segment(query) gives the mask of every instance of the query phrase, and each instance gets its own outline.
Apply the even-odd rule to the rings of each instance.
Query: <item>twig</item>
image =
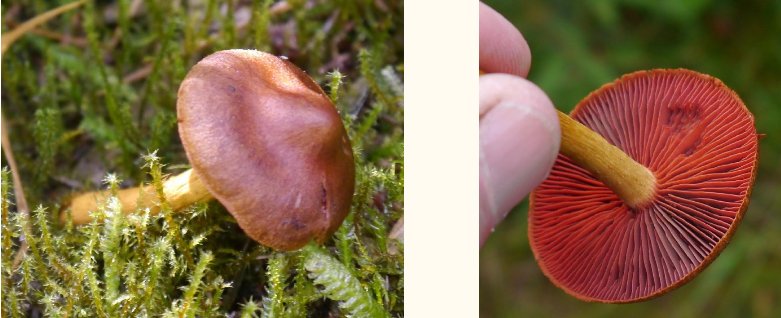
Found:
[[[38,29],[34,29],[29,32],[32,34],[34,34],[66,44],[72,44],[78,47],[86,47],[88,44],[86,38],[71,37],[49,30],[42,28]]]
[[[142,67],[124,76],[122,80],[123,84],[130,84],[136,81],[143,79],[148,76],[152,72],[153,66],[152,64],[147,64]]]

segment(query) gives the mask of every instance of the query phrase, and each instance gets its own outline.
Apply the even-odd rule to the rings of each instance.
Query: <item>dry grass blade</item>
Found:
[[[2,129],[2,148],[10,169],[12,176],[15,199],[18,213],[29,213],[29,208],[26,200],[18,170],[11,146],[6,123],[4,117],[0,117]],[[27,245],[24,240],[14,259],[13,266],[16,269],[27,249]]]
[[[41,14],[23,23],[13,30],[7,33],[2,35],[2,45],[1,52],[4,53],[18,38],[40,25],[63,13],[73,9],[85,3],[88,0],[81,0],[66,4]]]
[[[29,209],[25,197],[20,177],[19,176],[17,166],[13,154],[7,129],[7,124],[2,116],[2,144],[3,152],[8,162],[9,167],[11,171],[14,185],[14,192],[16,199],[16,204],[19,211],[26,213]]]

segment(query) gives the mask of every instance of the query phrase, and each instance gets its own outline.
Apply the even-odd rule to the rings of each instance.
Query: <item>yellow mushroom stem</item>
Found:
[[[588,171],[596,178],[602,182],[615,193],[623,201],[631,208],[640,208],[653,201],[656,191],[656,177],[650,170],[630,157],[619,148],[611,144],[600,135],[589,128],[571,118],[569,115],[557,110],[560,123],[561,135],[560,152],[569,158],[582,168]],[[478,75],[488,74],[480,70]]]
[[[201,180],[191,169],[163,181],[163,192],[167,202],[173,211],[181,209],[194,203],[207,201],[213,198]],[[70,210],[73,224],[79,225],[91,222],[90,211],[96,211],[99,203],[105,202],[111,196],[109,190],[84,193],[73,198],[60,217],[61,222],[67,219],[67,210]],[[117,196],[121,204],[121,211],[126,214],[134,212],[140,207],[149,207],[152,213],[159,212],[161,204],[152,184],[141,187],[137,187],[119,190]]]
[[[560,152],[572,160],[579,166],[590,172],[596,178],[601,181],[632,209],[642,207],[652,201],[656,191],[656,178],[650,170],[630,157],[619,148],[611,144],[600,135],[562,112],[557,111],[561,129],[561,141]]]

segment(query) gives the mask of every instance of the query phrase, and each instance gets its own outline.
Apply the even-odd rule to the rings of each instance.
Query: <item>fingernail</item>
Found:
[[[542,111],[536,106],[503,102],[484,115],[480,122],[480,156],[481,192],[481,210],[491,212],[481,216],[481,228],[491,228],[501,221],[509,210],[520,201],[538,184],[545,179],[557,155],[559,144],[559,131],[557,117],[550,115],[550,111]]]

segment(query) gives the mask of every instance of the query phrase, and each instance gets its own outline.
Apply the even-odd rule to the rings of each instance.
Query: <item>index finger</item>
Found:
[[[531,62],[531,53],[527,43],[519,31],[506,19],[500,14],[480,1],[479,21],[480,27],[479,33],[480,39],[479,45],[480,63],[480,70],[489,73],[505,73],[525,77],[527,76]]]

